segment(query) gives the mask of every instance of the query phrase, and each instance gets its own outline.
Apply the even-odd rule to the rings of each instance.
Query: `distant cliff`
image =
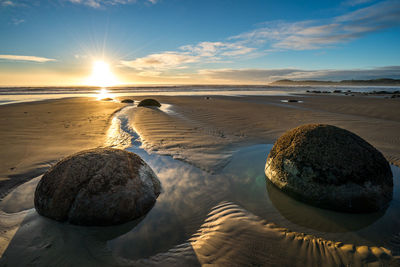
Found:
[[[308,80],[296,81],[287,79],[275,81],[270,84],[272,85],[304,85],[308,86],[327,85],[350,85],[359,86],[357,85],[364,86],[362,85],[369,86],[400,86],[400,79],[380,78],[381,79],[361,80],[352,80],[332,81],[328,81]]]

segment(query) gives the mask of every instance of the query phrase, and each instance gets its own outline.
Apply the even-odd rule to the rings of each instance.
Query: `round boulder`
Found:
[[[360,137],[353,133],[335,126],[319,124],[311,124],[298,127],[286,132],[277,140],[268,156],[265,168],[265,173],[268,179],[281,190],[300,200],[319,207],[348,212],[370,212],[377,211],[387,206],[393,196],[393,177],[389,164],[381,153]]]
[[[42,215],[60,221],[67,221],[73,224],[102,226],[120,224],[141,217],[151,209],[160,193],[161,187],[160,182],[150,167],[136,154],[123,150],[108,148],[98,148],[79,152],[58,162],[45,173],[36,188],[34,201],[37,212]]]
[[[150,106],[161,107],[161,105],[157,100],[153,99],[145,99],[141,101],[140,101],[138,105],[138,107],[145,107]]]
[[[123,103],[129,103],[127,104],[131,103],[134,103],[134,100],[130,99],[124,99],[120,102]]]

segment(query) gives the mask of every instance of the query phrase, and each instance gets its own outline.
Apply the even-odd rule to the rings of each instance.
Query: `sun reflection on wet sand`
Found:
[[[96,96],[97,100],[111,99],[115,98],[115,95],[110,93],[107,89],[106,87],[103,87],[99,90],[95,92],[97,93]]]

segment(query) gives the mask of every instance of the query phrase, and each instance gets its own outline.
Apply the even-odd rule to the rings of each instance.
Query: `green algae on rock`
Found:
[[[150,167],[136,154],[123,150],[108,148],[98,148],[80,152],[70,156],[58,162],[45,173],[36,188],[34,201],[35,207],[39,214],[60,221],[67,221],[73,224],[84,225],[95,225],[99,226],[120,224],[141,217],[151,209],[161,191],[160,181]]]
[[[385,208],[393,197],[393,176],[388,162],[380,152],[356,134],[334,126],[321,124],[308,124],[290,130],[283,134],[276,142],[268,156],[265,168],[265,174],[272,183],[283,191],[300,200],[319,207],[348,212],[373,212]]]

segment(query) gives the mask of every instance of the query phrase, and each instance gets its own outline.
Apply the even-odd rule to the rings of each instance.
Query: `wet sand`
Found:
[[[191,158],[189,150],[205,149],[210,152],[217,146],[231,147],[262,143],[272,143],[282,134],[289,129],[308,123],[320,123],[331,124],[352,131],[366,140],[383,153],[390,163],[400,166],[400,100],[379,98],[364,96],[344,96],[322,95],[311,96],[307,95],[294,97],[273,96],[229,97],[212,97],[208,100],[204,97],[157,97],[161,102],[173,105],[172,110],[180,114],[184,114],[184,118],[177,116],[168,116],[164,113],[149,109],[143,109],[133,125],[136,131],[144,137],[146,148],[173,154],[179,149]],[[302,100],[304,103],[282,103],[286,99],[293,99]],[[194,159],[192,155],[192,161],[200,165],[208,164],[201,159]]]
[[[85,149],[103,146],[105,141],[105,134],[109,126],[109,121],[113,113],[124,105],[118,103],[99,101],[93,98],[70,98],[72,99],[53,100],[18,104],[0,105],[0,194],[1,198],[14,187],[40,174],[57,160],[70,154]]]
[[[181,245],[165,253],[161,253],[146,260],[142,260],[134,263],[144,266],[158,266],[164,264],[175,266],[202,266],[206,265],[219,266],[367,266],[398,266],[398,262],[386,248],[380,247],[356,246],[339,242],[334,242],[313,236],[294,232],[261,219],[238,206],[227,201],[214,207],[201,227],[189,242]]]
[[[284,131],[305,123],[328,123],[353,131],[375,146],[394,164],[400,166],[400,99],[381,99],[369,97],[329,96],[314,96],[282,97],[213,97],[209,99],[202,97],[156,97],[164,106],[161,110],[149,108],[134,108],[135,112],[126,114],[134,117],[130,126],[140,135],[143,147],[161,154],[167,154],[211,172],[216,172],[226,166],[234,152],[240,147],[256,144],[272,144]],[[368,264],[398,266],[397,259],[392,257],[391,252],[382,247],[366,246],[339,243],[300,233],[294,233],[274,225],[268,220],[262,220],[235,204],[225,202],[213,208],[190,240],[167,251],[142,260],[132,260],[116,258],[108,254],[105,240],[87,239],[87,234],[82,235],[82,229],[68,226],[63,228],[44,218],[38,217],[32,209],[19,212],[17,216],[1,213],[0,227],[3,231],[0,249],[5,252],[2,263],[29,264],[54,264],[55,260],[62,265],[80,264],[153,265],[227,265],[318,266],[322,265],[329,266],[345,265],[360,266]],[[17,151],[2,157],[2,183],[8,185],[9,189],[26,180],[28,176],[20,175],[20,181],[8,173],[16,162],[25,167],[15,172],[21,174],[28,170],[40,172],[38,166],[45,168],[60,157],[85,148],[108,145],[107,136],[111,115],[125,105],[116,103],[91,101],[87,99],[69,99],[7,106],[1,106],[1,151]],[[72,239],[56,239],[57,234],[69,232],[69,227],[74,234]],[[302,99],[304,103],[282,103],[281,99]],[[18,256],[21,251],[29,252],[22,260]],[[55,259],[56,252],[66,257]],[[73,246],[84,241],[85,247]],[[30,112],[37,117],[25,118]],[[16,116],[13,123],[6,118]],[[31,208],[33,203],[25,203],[27,208]],[[80,255],[73,260],[69,255]],[[64,247],[72,249],[65,254]],[[19,141],[13,141],[13,136],[17,136]],[[19,207],[8,206],[14,211]],[[28,191],[32,185],[27,184]]]

